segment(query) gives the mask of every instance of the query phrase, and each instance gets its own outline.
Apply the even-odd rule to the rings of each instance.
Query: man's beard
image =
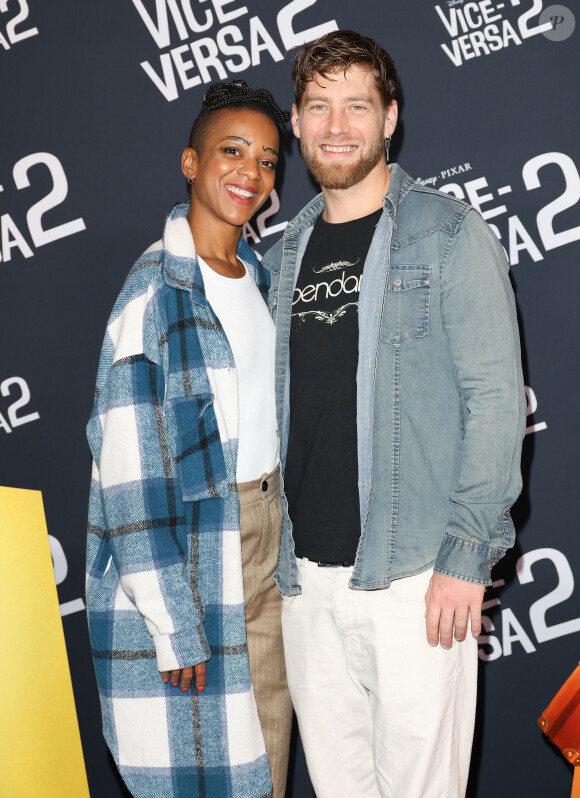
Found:
[[[314,143],[307,146],[299,139],[301,153],[307,168],[316,182],[323,188],[332,190],[349,188],[361,182],[384,157],[384,143],[382,138],[374,141],[367,152],[356,162],[351,164],[339,163],[322,163],[317,156],[319,145]]]

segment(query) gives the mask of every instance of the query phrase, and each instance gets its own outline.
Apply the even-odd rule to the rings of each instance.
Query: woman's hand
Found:
[[[189,689],[192,683],[195,672],[195,686],[198,692],[202,692],[205,686],[206,680],[206,663],[202,662],[192,667],[174,670],[170,672],[160,672],[161,677],[166,684],[171,680],[172,685],[178,687],[181,678],[181,689],[184,693]]]

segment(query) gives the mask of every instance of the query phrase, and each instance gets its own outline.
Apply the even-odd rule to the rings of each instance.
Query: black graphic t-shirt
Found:
[[[304,255],[293,299],[290,342],[290,428],[284,481],[293,528],[297,556],[320,561],[333,562],[354,561],[360,533],[356,419],[356,375],[358,360],[358,302],[365,258],[382,211],[378,210],[369,216],[343,223],[331,224],[318,217]]]

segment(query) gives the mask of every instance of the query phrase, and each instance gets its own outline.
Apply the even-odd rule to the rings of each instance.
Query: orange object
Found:
[[[561,751],[564,756],[574,766],[574,777],[572,791],[572,798],[580,798],[580,662],[571,675],[564,683],[538,720],[538,724],[542,730],[548,737]]]

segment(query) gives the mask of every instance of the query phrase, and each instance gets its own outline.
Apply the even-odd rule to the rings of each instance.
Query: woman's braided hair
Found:
[[[244,80],[237,80],[227,83],[220,82],[212,84],[207,90],[203,97],[202,108],[194,123],[190,134],[188,146],[199,152],[203,147],[207,127],[213,113],[221,109],[248,110],[259,112],[271,119],[277,128],[282,138],[285,134],[285,127],[290,117],[289,112],[281,109],[268,89],[251,89]]]

